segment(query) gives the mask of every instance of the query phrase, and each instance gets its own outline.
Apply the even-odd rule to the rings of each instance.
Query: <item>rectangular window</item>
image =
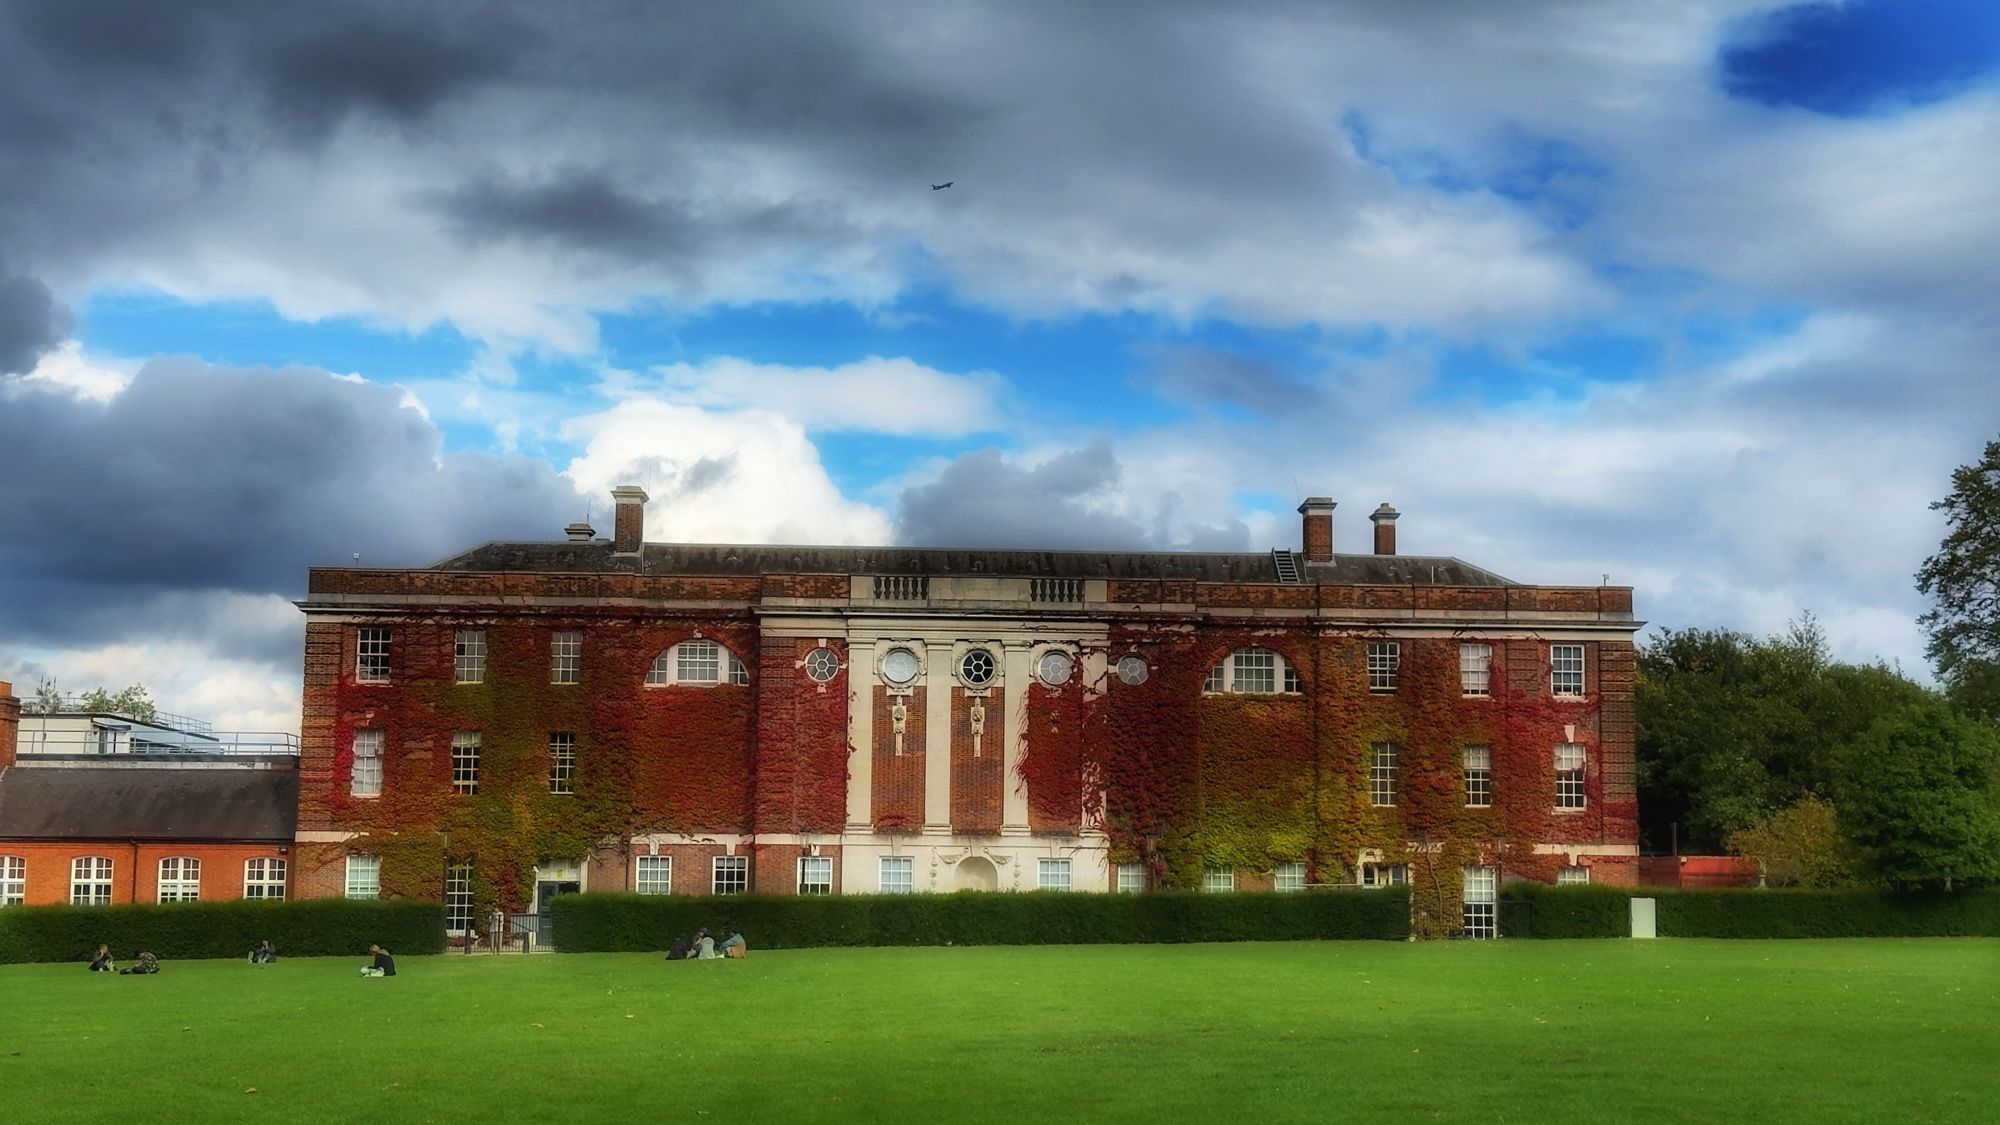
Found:
[[[1371,692],[1393,692],[1397,690],[1399,677],[1400,653],[1400,643],[1386,640],[1367,643],[1367,664],[1368,686]]]
[[[564,631],[552,634],[550,656],[550,682],[554,684],[576,684],[580,682],[582,642],[580,632]]]
[[[1559,871],[1556,882],[1558,886],[1571,885],[1588,885],[1590,881],[1590,871],[1588,867],[1578,866],[1566,866]]]
[[[26,862],[24,857],[0,855],[0,907],[23,904],[25,897]]]
[[[914,889],[913,859],[909,857],[882,857],[879,861],[878,884],[880,892],[886,894],[911,894]]]
[[[1486,696],[1490,694],[1492,645],[1481,643],[1464,643],[1459,646],[1460,659],[1461,693],[1465,696]]]
[[[357,854],[347,856],[344,897],[351,899],[377,899],[380,895],[380,857],[376,855],[366,855]]]
[[[554,794],[575,794],[576,748],[576,737],[574,732],[551,732],[548,737],[550,764],[548,779],[549,791]]]
[[[799,859],[798,893],[804,895],[828,895],[832,894],[833,868],[831,857],[806,856]]]
[[[1237,651],[1231,659],[1232,667],[1232,691],[1242,693],[1272,693],[1276,691],[1277,654],[1268,650],[1246,649]]]
[[[286,899],[286,861],[280,858],[260,857],[246,861],[244,875],[244,899],[279,901]]]
[[[195,857],[168,857],[160,860],[157,884],[157,901],[162,903],[199,901],[200,879],[200,861]]]
[[[1040,858],[1038,862],[1038,889],[1046,891],[1069,891],[1071,887],[1071,861],[1066,858]]]
[[[1226,893],[1235,891],[1235,874],[1233,866],[1207,865],[1204,870],[1203,891],[1213,893]]]
[[[387,683],[390,675],[390,653],[391,631],[386,628],[363,627],[358,630],[357,639],[356,681],[362,683]]]
[[[455,632],[454,653],[455,682],[461,684],[478,684],[484,682],[487,653],[486,633],[481,630],[459,630]]]
[[[1462,751],[1465,805],[1476,808],[1490,807],[1492,795],[1492,768],[1490,747],[1481,745],[1463,747]]]
[[[1394,807],[1398,802],[1398,768],[1399,746],[1392,742],[1372,743],[1369,779],[1370,803],[1377,807]]]
[[[748,886],[748,857],[719,856],[714,858],[712,869],[712,889],[714,894],[721,895],[745,893]]]
[[[671,893],[672,883],[672,856],[643,855],[636,857],[635,874],[635,892],[644,895],[662,895]]]
[[[384,732],[379,729],[356,729],[352,735],[351,796],[366,798],[379,797],[382,791],[383,773]]]
[[[481,731],[456,731],[453,736],[451,758],[453,788],[456,793],[469,795],[478,793]]]
[[[1555,748],[1556,794],[1556,808],[1560,810],[1580,810],[1586,808],[1586,758],[1584,745],[1564,742]]]
[[[447,867],[444,890],[447,932],[464,934],[472,931],[474,911],[472,876],[472,864],[469,860],[452,863]]]
[[[71,905],[109,905],[112,900],[112,861],[105,857],[79,857],[72,861],[72,882],[70,899]]]
[[[1495,868],[1490,867],[1467,867],[1463,869],[1463,890],[1462,927],[1467,937],[1491,938],[1497,935],[1497,900]]]
[[[1584,649],[1582,645],[1565,645],[1551,645],[1551,690],[1555,697],[1581,697],[1585,694]]]
[[[1307,884],[1307,871],[1305,863],[1298,861],[1288,861],[1277,864],[1274,875],[1274,890],[1278,892],[1296,892],[1305,891]]]
[[[1365,888],[1381,889],[1393,886],[1408,885],[1408,866],[1401,864],[1392,865],[1373,863],[1363,863],[1361,870],[1360,884]]]
[[[675,681],[681,682],[715,683],[720,681],[721,647],[710,640],[689,640],[675,647]]]
[[[1116,878],[1116,892],[1121,893],[1139,893],[1144,891],[1146,882],[1144,865],[1136,863],[1126,863],[1117,865]]]

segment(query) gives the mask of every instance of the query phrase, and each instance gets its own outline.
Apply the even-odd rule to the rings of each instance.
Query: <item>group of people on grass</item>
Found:
[[[88,964],[88,971],[95,972],[116,973],[120,975],[152,975],[159,972],[159,960],[153,952],[139,952],[135,963],[122,970],[117,968],[108,944],[101,944]],[[371,944],[369,948],[370,963],[361,969],[361,975],[369,977],[396,976],[394,957],[379,945]],[[248,961],[252,964],[272,964],[278,960],[272,941],[262,940],[249,952]]]
[[[722,927],[726,934],[719,942],[705,927],[698,930],[693,937],[676,937],[667,954],[667,960],[692,960],[739,959],[747,955],[747,944],[739,929],[733,926]]]
[[[138,952],[135,963],[123,969],[118,969],[107,944],[100,944],[88,967],[90,972],[103,972],[121,975],[153,975],[159,971],[158,958],[151,952]]]

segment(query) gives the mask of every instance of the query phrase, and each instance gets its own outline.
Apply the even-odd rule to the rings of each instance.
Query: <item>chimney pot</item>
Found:
[[[1401,514],[1384,501],[1370,516],[1374,526],[1374,552],[1378,555],[1396,555],[1395,522]]]
[[[648,494],[635,484],[615,487],[612,492],[615,508],[614,520],[613,551],[619,554],[637,554],[644,544],[644,506],[649,500]]]
[[[1310,497],[1301,503],[1298,509],[1302,516],[1302,553],[1308,563],[1330,563],[1333,559],[1332,513],[1338,504],[1329,497]]]
[[[595,529],[588,522],[576,522],[566,525],[564,530],[567,540],[571,542],[589,542],[595,537]]]

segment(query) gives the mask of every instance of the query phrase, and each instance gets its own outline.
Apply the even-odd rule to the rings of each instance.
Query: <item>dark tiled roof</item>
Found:
[[[934,548],[683,544],[645,544],[642,555],[614,555],[608,540],[585,542],[491,542],[439,562],[429,569],[474,572],[636,573],[657,576],[689,575],[736,576],[788,573],[1147,579],[1190,579],[1215,582],[1275,583],[1279,580],[1271,553],[1171,553],[1001,550]],[[1451,557],[1338,555],[1331,564],[1301,564],[1305,581],[1339,584],[1490,586],[1515,585],[1498,575]]]
[[[0,839],[289,840],[296,834],[298,772],[292,768],[154,768],[113,765],[66,766],[41,764],[17,765],[0,773]]]

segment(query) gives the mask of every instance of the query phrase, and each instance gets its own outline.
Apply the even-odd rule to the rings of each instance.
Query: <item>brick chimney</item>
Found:
[[[1384,501],[1370,516],[1374,526],[1374,553],[1378,555],[1396,555],[1395,522],[1401,514]]]
[[[16,760],[21,701],[13,695],[11,682],[0,681],[0,771],[12,766]]]
[[[1328,497],[1308,497],[1297,509],[1303,515],[1302,528],[1302,552],[1307,563],[1324,563],[1333,561],[1332,513],[1338,504]]]
[[[644,506],[650,498],[643,489],[635,485],[625,485],[612,489],[612,495],[615,506],[615,516],[613,540],[613,552],[620,554],[634,554],[639,552],[644,540]]]

